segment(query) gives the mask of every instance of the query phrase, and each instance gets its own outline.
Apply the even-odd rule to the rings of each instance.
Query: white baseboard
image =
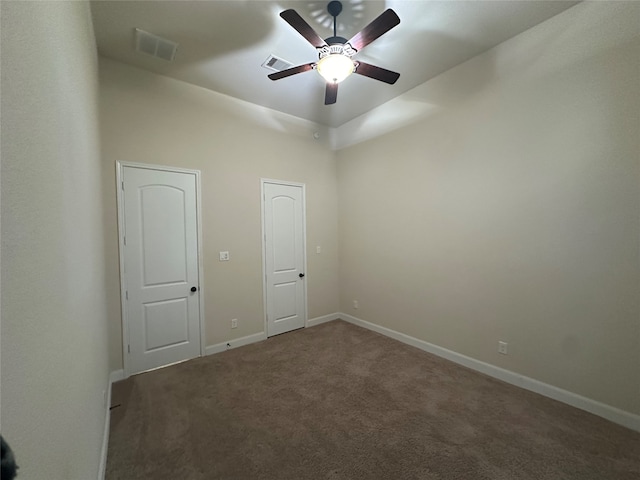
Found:
[[[111,392],[111,382],[109,382],[107,387],[107,391],[106,408],[105,417],[103,429],[103,436],[98,475],[98,480],[104,480],[106,471],[106,465],[108,448],[108,444],[110,428],[110,414]]]
[[[259,332],[261,333],[254,334],[220,343],[208,346],[205,349],[205,355],[209,355],[222,352],[227,350],[231,348],[235,348],[246,345],[258,342],[267,339],[266,332]]]
[[[405,334],[366,321],[344,313],[338,313],[336,317],[358,326],[371,330],[451,361],[508,383],[542,395],[599,416],[618,424],[636,431],[640,431],[640,416],[605,404],[539,381],[487,363],[466,356]]]
[[[333,313],[335,314],[331,314],[313,318],[314,319],[308,319],[305,326],[310,327],[315,326],[324,323],[335,320],[337,320],[341,316],[337,313]]]
[[[103,436],[98,475],[98,480],[104,480],[106,472],[106,466],[108,450],[108,445],[110,429],[110,412],[112,392],[112,385],[113,383],[124,379],[124,372],[122,369],[110,372],[106,391],[107,393],[105,417],[103,431]]]
[[[268,338],[266,332],[261,332],[259,333],[250,335],[236,339],[223,342],[205,347],[205,355],[209,355],[219,353],[227,350],[231,348],[235,348],[265,340]],[[307,320],[306,327],[310,327],[338,319],[340,314],[335,313],[333,314],[327,315]]]
[[[205,355],[207,356],[225,351],[231,348],[235,348],[265,340],[267,339],[266,331],[258,333],[216,344],[205,347]],[[327,315],[307,320],[306,327],[310,327],[338,319],[340,314],[335,313],[333,314]]]

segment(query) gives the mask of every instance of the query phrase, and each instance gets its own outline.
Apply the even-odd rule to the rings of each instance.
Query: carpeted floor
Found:
[[[421,479],[518,480],[569,479],[640,480],[640,434],[564,404],[506,384],[375,333],[339,320],[271,338],[266,341],[135,376],[114,385],[112,414],[107,467],[107,480],[166,479],[196,480],[203,479]]]

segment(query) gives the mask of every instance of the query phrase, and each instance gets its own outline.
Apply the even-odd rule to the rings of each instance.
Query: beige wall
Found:
[[[337,253],[337,212],[336,167],[334,155],[327,147],[326,132],[314,125],[171,79],[143,71],[102,58],[100,62],[102,148],[107,205],[106,222],[111,228],[106,239],[111,259],[108,271],[111,313],[114,320],[111,326],[111,369],[122,369],[115,188],[115,161],[122,161],[166,165],[200,170],[202,174],[205,327],[207,346],[264,331],[261,240],[260,179],[267,178],[306,183],[307,208],[308,318],[313,318],[337,312],[338,308]],[[231,261],[222,263],[218,260],[218,251],[230,251]],[[232,330],[229,325],[232,318],[238,318],[239,328]],[[312,138],[315,131],[321,131],[321,140]],[[322,254],[316,254],[316,246],[322,246]]]
[[[108,384],[107,317],[106,313],[104,232],[98,133],[97,57],[87,2],[14,2],[2,1],[1,6],[2,140],[1,203],[2,226],[1,431],[15,452],[20,469],[19,479],[97,479],[107,406],[102,396]]]
[[[602,2],[579,5],[406,94],[397,101],[425,106],[422,121],[338,152],[341,311],[437,345],[636,414],[640,414],[640,261],[639,254],[640,142],[640,54],[639,43],[640,15],[639,4]],[[508,356],[497,354],[498,339],[509,343]],[[351,303],[357,299],[361,307],[356,311]]]

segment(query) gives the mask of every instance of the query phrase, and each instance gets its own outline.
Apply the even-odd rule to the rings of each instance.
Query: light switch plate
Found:
[[[219,261],[229,261],[230,258],[229,253],[228,251],[222,251],[220,252],[219,253]]]

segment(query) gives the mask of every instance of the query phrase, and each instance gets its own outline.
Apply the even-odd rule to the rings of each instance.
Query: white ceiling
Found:
[[[359,75],[352,75],[339,85],[337,104],[324,106],[324,82],[317,72],[311,71],[275,81],[266,78],[271,71],[261,66],[271,53],[295,65],[317,61],[316,50],[277,14],[292,7],[324,38],[332,36],[332,19],[326,11],[327,1],[282,1],[260,0],[198,1],[91,1],[97,46],[101,55],[118,61],[331,127],[338,127],[451,68],[540,23],[577,3],[573,1],[519,1],[345,0],[338,21],[338,34],[348,39],[363,28],[387,8],[392,8],[401,19],[401,23],[357,54],[355,58],[400,73],[400,79],[393,86]],[[168,62],[134,51],[134,28],[138,28],[179,43],[175,61]]]

